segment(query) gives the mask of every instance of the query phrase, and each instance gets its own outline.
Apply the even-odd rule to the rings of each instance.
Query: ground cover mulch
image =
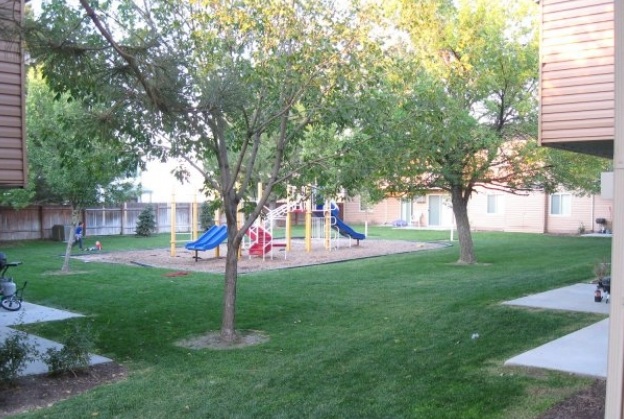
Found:
[[[595,380],[590,386],[580,391],[557,404],[536,419],[604,419],[605,409],[606,380]]]
[[[0,387],[0,419],[20,413],[49,407],[58,402],[80,394],[97,386],[122,380],[128,376],[126,370],[122,365],[112,362],[92,366],[87,370],[59,375],[50,375],[46,374],[20,377],[13,384]]]
[[[336,262],[395,254],[437,249],[447,247],[448,243],[438,242],[438,243],[367,239],[359,242],[342,239],[328,250],[325,246],[325,240],[313,240],[311,250],[307,251],[303,240],[296,239],[291,241],[291,250],[287,252],[284,247],[275,247],[272,252],[267,254],[263,257],[250,257],[247,250],[242,250],[237,269],[240,274],[267,270],[271,270]],[[106,251],[81,254],[78,259],[88,262],[100,262],[117,263],[149,267],[155,267],[175,270],[177,276],[186,271],[200,272],[223,273],[225,269],[225,256],[227,251],[225,246],[221,245],[219,249],[219,257],[217,257],[214,249],[198,253],[199,260],[194,258],[196,252],[187,250],[183,247],[177,247],[173,256],[168,248],[107,253]]]

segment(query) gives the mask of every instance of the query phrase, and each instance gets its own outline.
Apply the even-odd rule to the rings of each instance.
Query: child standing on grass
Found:
[[[74,243],[73,241],[72,247],[74,247],[77,243],[79,246],[80,250],[83,250],[83,243],[82,239],[83,235],[83,223],[82,221],[78,223],[78,225],[75,230]]]

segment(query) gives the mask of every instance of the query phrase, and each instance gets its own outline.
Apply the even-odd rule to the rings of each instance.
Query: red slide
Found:
[[[264,256],[270,253],[273,248],[278,247],[284,248],[287,245],[284,243],[275,243],[271,234],[267,231],[261,227],[254,226],[248,229],[247,234],[253,242],[249,249],[249,254],[252,256]]]
[[[248,229],[247,233],[253,242],[253,243],[249,249],[249,254],[253,256],[263,256],[270,252],[272,248],[272,237],[270,233],[261,227],[254,226]]]

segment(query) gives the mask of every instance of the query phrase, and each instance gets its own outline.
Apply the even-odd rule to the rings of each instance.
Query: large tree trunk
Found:
[[[223,306],[222,321],[220,334],[222,342],[230,344],[235,342],[237,338],[236,329],[236,300],[237,286],[238,264],[238,251],[241,244],[242,238],[239,234],[237,222],[237,212],[238,202],[236,198],[227,194],[223,194],[224,200],[224,207],[227,225],[228,236],[227,245],[226,264],[224,278],[224,287]]]
[[[232,234],[231,225],[228,225],[228,235],[225,274],[223,309],[221,329],[220,335],[223,342],[228,343],[233,343],[236,339],[235,320],[236,322],[236,302],[237,280],[238,254],[238,249],[240,245],[240,241],[236,245],[236,225]]]
[[[470,264],[474,264],[476,260],[467,209],[468,201],[469,197],[465,197],[461,187],[454,186],[451,191],[452,205],[457,227],[460,251],[460,255],[458,263]]]
[[[61,270],[64,273],[70,273],[70,261],[72,249],[75,239],[75,235],[74,233],[79,221],[79,217],[80,211],[79,209],[72,209],[72,214],[71,218],[72,220],[72,224],[70,233],[66,248],[65,253],[63,264]]]

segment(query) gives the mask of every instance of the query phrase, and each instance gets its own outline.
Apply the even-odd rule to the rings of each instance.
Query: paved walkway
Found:
[[[608,318],[597,323],[516,356],[506,361],[504,365],[531,367],[549,369],[600,378],[607,378]],[[608,315],[610,306],[605,303],[596,303],[593,298],[596,285],[586,283],[573,285],[503,303],[502,304],[546,309],[576,311],[603,314]]]
[[[0,308],[0,342],[3,342],[12,333],[17,332],[10,326],[42,322],[63,320],[74,317],[82,317],[82,314],[72,313],[67,311],[50,308],[39,305],[24,302],[21,310],[14,312],[10,312]],[[27,338],[28,343],[36,346],[38,351],[44,353],[49,348],[54,348],[58,349],[62,348],[62,344],[33,335],[23,333]],[[22,371],[20,375],[31,375],[40,374],[48,372],[47,364],[40,360],[35,360],[27,364],[26,368]],[[111,359],[96,355],[91,354],[90,359],[91,365],[109,362],[113,362]]]

